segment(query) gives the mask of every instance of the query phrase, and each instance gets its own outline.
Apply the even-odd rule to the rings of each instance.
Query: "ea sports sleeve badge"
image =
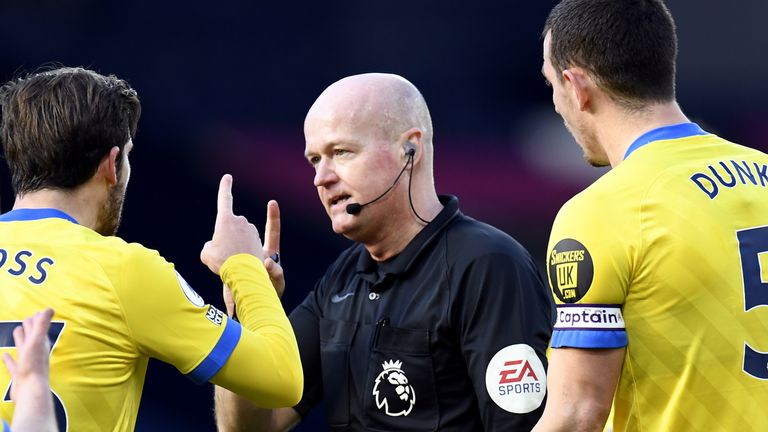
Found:
[[[526,344],[515,344],[503,348],[496,353],[488,364],[486,372],[486,385],[489,396],[499,407],[511,413],[520,414],[528,413],[540,407],[546,394],[546,373],[543,365],[533,348]]]

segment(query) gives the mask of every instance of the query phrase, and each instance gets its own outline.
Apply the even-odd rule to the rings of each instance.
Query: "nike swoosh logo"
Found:
[[[338,303],[355,294],[354,292],[349,292],[340,297],[338,294],[336,294],[331,298],[331,300],[333,303]]]

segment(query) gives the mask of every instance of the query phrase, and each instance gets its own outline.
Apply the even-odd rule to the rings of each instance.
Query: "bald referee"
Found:
[[[551,300],[528,253],[506,233],[461,214],[457,197],[436,194],[433,176],[432,122],[424,98],[410,82],[394,74],[365,74],[345,78],[327,87],[310,109],[305,121],[305,157],[315,171],[314,184],[335,232],[357,242],[339,256],[303,302],[289,315],[300,349],[305,380],[302,400],[294,407],[263,411],[217,387],[217,420],[220,430],[286,430],[306,415],[323,399],[330,430],[468,431],[473,430],[529,431],[541,414],[546,390],[546,349],[550,334]]]

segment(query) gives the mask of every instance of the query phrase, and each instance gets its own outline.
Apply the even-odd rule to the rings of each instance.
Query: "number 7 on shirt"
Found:
[[[0,323],[0,349],[15,348],[15,343],[13,337],[13,332],[15,328],[22,325],[22,321],[4,321]],[[53,399],[54,411],[56,415],[57,425],[60,432],[67,432],[67,422],[66,411],[62,402],[56,393],[51,390]],[[48,352],[50,356],[64,328],[64,322],[59,322],[53,321],[50,325],[48,336],[50,343],[51,350]],[[9,382],[5,390],[2,402],[11,402],[11,386],[12,382]]]

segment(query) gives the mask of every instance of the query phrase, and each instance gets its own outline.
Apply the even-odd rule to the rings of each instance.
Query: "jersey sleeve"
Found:
[[[631,236],[635,229],[634,221],[620,217],[613,213],[600,215],[602,206],[578,196],[563,207],[555,220],[549,242],[546,267],[549,285],[556,303],[556,319],[551,344],[551,348],[620,348],[627,345],[627,337],[622,312],[634,260],[633,256],[639,248],[632,243]],[[610,220],[610,223],[599,223],[603,220]]]
[[[243,325],[242,334],[229,359],[211,381],[247,398],[260,407],[271,408],[292,406],[300,400],[303,384],[303,377],[297,342],[292,328],[266,270],[260,260],[250,254],[240,254],[227,259],[220,269],[221,279],[231,289],[238,313]]]
[[[478,400],[480,415],[486,430],[531,430],[543,411],[546,388],[546,351],[552,328],[552,301],[530,256],[521,249],[516,251],[485,254],[473,260],[463,272],[460,283],[460,294],[457,299],[460,309],[459,339],[463,356]]]
[[[218,359],[219,363],[227,359],[239,337],[239,331],[233,326],[229,326],[222,313],[202,299],[175,270],[173,265],[160,256],[157,252],[132,244],[126,253],[122,271],[122,281],[115,286],[124,317],[135,346],[141,354],[158,359],[173,365],[182,373],[199,382],[207,382],[218,370],[208,365],[207,359]]]
[[[126,322],[139,352],[171,364],[194,381],[200,383],[211,381],[245,397],[264,407],[290,406],[298,400],[301,387],[301,370],[295,338],[275,291],[261,262],[251,255],[237,255],[228,259],[221,268],[222,279],[232,290],[243,322],[243,326],[212,306],[205,303],[158,253],[137,247],[128,259],[123,278],[124,283],[118,291]]]

